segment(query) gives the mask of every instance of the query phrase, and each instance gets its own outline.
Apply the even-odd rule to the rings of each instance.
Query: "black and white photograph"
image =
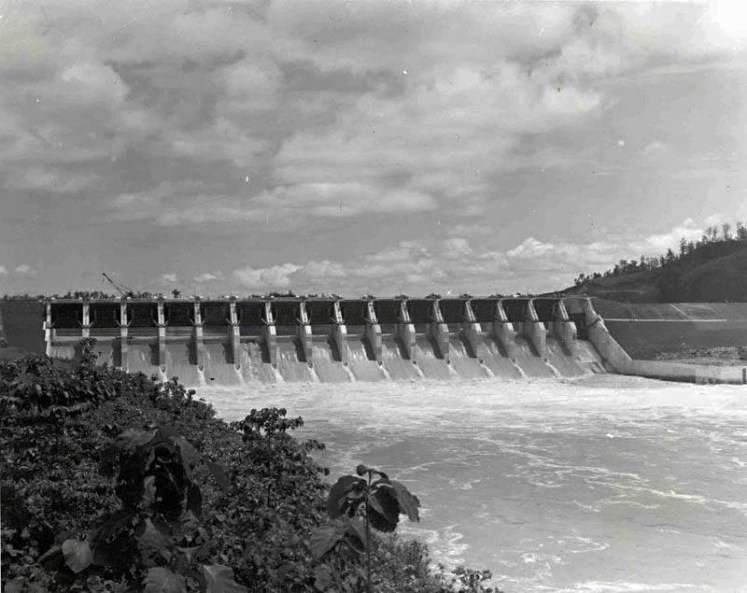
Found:
[[[0,513],[3,593],[747,593],[747,5],[738,0],[686,1],[444,0],[0,0]]]

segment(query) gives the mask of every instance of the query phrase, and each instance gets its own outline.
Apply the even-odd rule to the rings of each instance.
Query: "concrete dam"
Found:
[[[185,385],[242,385],[254,382],[331,382],[413,380],[572,378],[595,373],[610,372],[685,381],[747,383],[747,364],[726,367],[647,360],[642,345],[659,343],[664,349],[701,343],[747,346],[747,305],[690,306],[662,305],[625,305],[581,297],[465,298],[410,298],[260,297],[212,299],[149,299],[93,300],[51,299],[44,302],[0,302],[0,336],[7,344],[65,359],[78,357],[81,338],[93,337],[101,361],[131,372],[141,372],[164,379],[176,376]],[[640,315],[654,317],[643,324]]]

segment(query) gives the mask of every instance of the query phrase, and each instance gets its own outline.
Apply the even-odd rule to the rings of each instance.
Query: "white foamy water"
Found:
[[[286,383],[241,389],[201,388],[198,394],[213,404],[223,419],[241,419],[254,407],[279,406],[305,418],[306,426],[298,436],[325,441],[329,450],[318,458],[336,477],[362,463],[379,467],[404,482],[419,496],[424,508],[420,524],[403,523],[403,532],[428,541],[437,561],[493,570],[496,583],[508,593],[529,591],[602,593],[655,592],[747,592],[747,388],[736,386],[702,386],[666,383],[628,377],[598,376],[572,381],[501,382],[487,379],[466,382],[356,383],[343,385]]]

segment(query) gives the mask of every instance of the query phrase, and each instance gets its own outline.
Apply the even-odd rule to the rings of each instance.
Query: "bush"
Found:
[[[304,423],[301,418],[288,418],[286,409],[253,410],[243,421],[229,425],[215,418],[214,410],[175,380],[162,383],[141,374],[131,375],[98,363],[87,340],[79,363],[63,363],[34,355],[14,362],[0,360],[0,449],[2,456],[2,579],[4,591],[151,591],[308,592],[317,590],[319,561],[312,554],[311,532],[323,524],[328,487],[323,480],[328,472],[313,461],[311,453],[324,447],[316,441],[300,442],[289,434]],[[430,570],[425,547],[388,536],[370,538],[373,590],[411,592],[490,591],[462,588],[456,576]],[[347,588],[328,590],[355,591],[365,570],[357,553],[337,555],[335,569]]]

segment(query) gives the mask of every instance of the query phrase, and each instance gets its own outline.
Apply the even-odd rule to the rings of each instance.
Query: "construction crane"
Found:
[[[102,271],[103,278],[110,284],[119,292],[121,297],[134,297],[135,295],[134,291],[118,283],[112,279],[109,275]]]

